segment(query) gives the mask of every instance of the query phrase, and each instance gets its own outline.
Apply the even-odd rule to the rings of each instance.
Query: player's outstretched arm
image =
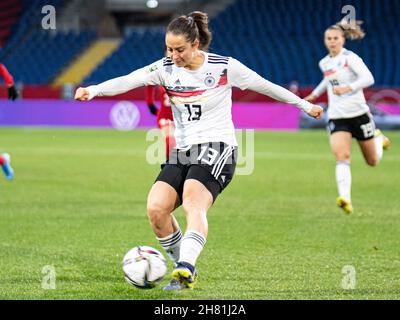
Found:
[[[243,90],[246,89],[252,90],[271,97],[279,101],[294,105],[301,109],[306,113],[311,116],[318,119],[322,117],[323,112],[323,108],[317,105],[312,104],[306,100],[302,99],[290,91],[265,79],[235,59],[231,58],[229,62],[228,77],[230,80],[231,85],[239,88]]]
[[[157,85],[161,83],[159,71],[162,68],[159,68],[159,64],[163,65],[161,60],[150,65],[136,70],[127,75],[115,78],[104,82],[97,85],[93,85],[85,88],[77,88],[75,95],[75,99],[81,101],[85,101],[90,100],[97,96],[113,96],[124,93],[136,88],[148,85]]]
[[[286,89],[269,81],[255,73],[255,78],[253,84],[248,88],[254,87],[253,91],[254,90],[269,96],[276,100],[290,104],[296,106],[312,117],[319,119],[323,116],[323,108],[318,105],[313,104],[306,100],[307,99],[302,99],[293,93]]]
[[[313,105],[310,111],[306,112],[309,115],[317,119],[320,119],[322,116],[324,111],[323,108],[317,105]]]
[[[135,71],[128,75],[112,79],[104,82],[97,85],[93,85],[85,88],[77,88],[75,95],[75,99],[81,101],[87,101],[92,99],[97,96],[114,96],[123,93],[127,92],[133,89],[144,85],[141,79],[145,78],[140,69]]]
[[[89,90],[86,88],[79,87],[76,91],[75,94],[74,99],[77,100],[81,101],[85,101],[89,100]]]

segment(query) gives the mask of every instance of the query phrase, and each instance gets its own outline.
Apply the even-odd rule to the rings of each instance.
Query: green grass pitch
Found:
[[[255,137],[255,168],[252,175],[237,175],[208,213],[209,237],[197,264],[201,279],[193,291],[165,293],[161,289],[170,278],[168,273],[160,286],[150,290],[141,290],[131,287],[122,276],[121,262],[123,255],[134,245],[149,245],[160,249],[147,220],[146,211],[147,193],[159,171],[159,165],[148,165],[145,156],[146,149],[151,143],[145,141],[146,131],[120,132],[109,130],[25,129],[0,129],[0,150],[11,153],[17,179],[10,183],[0,176],[0,299],[300,299],[398,299],[400,295],[400,257],[399,253],[400,207],[400,171],[400,132],[387,132],[394,145],[377,168],[366,166],[354,141],[352,164],[354,215],[346,216],[336,206],[335,161],[330,153],[326,131],[276,132],[256,132]],[[42,273],[44,266],[52,266],[56,273],[56,289],[48,290],[41,288],[47,273]],[[355,289],[343,289],[342,281],[347,278],[346,265],[355,270]],[[184,212],[179,208],[176,213],[183,228]]]

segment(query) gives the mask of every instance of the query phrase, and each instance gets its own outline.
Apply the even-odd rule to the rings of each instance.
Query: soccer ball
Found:
[[[127,252],[123,259],[122,270],[123,268],[124,275],[127,282],[136,287],[141,288],[153,288],[163,279],[167,271],[167,263],[161,252],[149,246],[136,246]]]

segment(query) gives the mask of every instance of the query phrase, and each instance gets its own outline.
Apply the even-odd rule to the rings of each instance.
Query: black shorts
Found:
[[[352,118],[330,119],[328,122],[328,129],[332,135],[335,132],[343,131],[350,132],[354,138],[361,141],[366,140],[373,139],[375,132],[375,124],[372,117],[369,112],[362,115]]]
[[[161,171],[156,180],[165,182],[172,186],[177,192],[182,203],[182,198],[184,182],[188,179],[194,179],[199,181],[209,190],[213,197],[213,203],[222,191],[229,184],[233,177],[236,165],[237,157],[237,147],[228,145],[222,142],[212,142],[189,146],[184,149],[174,149],[170,154],[169,158],[165,163],[161,165]]]

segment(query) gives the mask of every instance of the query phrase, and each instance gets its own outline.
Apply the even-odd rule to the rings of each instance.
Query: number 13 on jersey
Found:
[[[195,121],[200,120],[200,118],[202,114],[202,110],[201,105],[193,104],[186,104],[184,105],[188,112],[188,121]]]

